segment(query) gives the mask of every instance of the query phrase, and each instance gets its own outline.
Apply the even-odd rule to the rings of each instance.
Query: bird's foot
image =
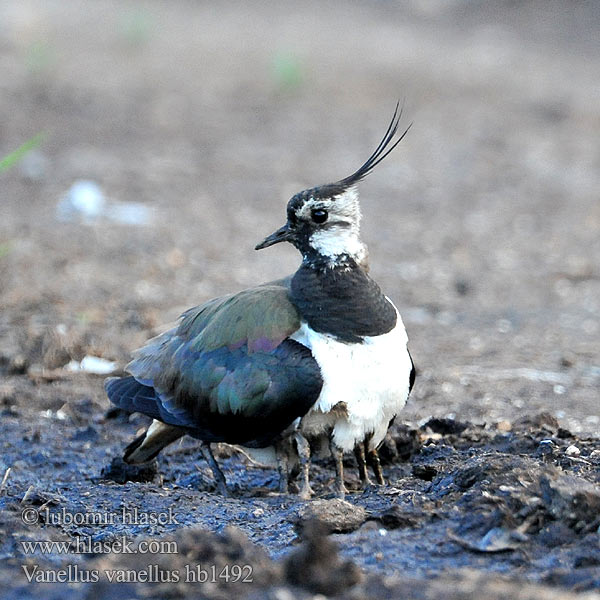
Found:
[[[224,497],[230,497],[230,493],[227,486],[225,481],[221,482],[220,480],[215,480],[216,488],[218,493],[222,495]]]
[[[310,484],[310,461],[311,455],[310,446],[307,440],[300,432],[296,432],[294,436],[301,469],[301,479],[299,492],[298,494],[301,499],[306,500],[310,499],[314,494]]]
[[[369,489],[375,486],[374,485],[374,484],[368,474],[367,474],[365,478],[361,478],[361,488],[364,489]]]
[[[303,481],[300,486],[298,493],[299,498],[303,500],[310,500],[314,493],[314,492],[309,482],[305,482]]]
[[[344,483],[342,482],[337,481],[337,477],[336,479],[336,483],[335,488],[334,497],[340,499],[345,499],[346,496],[349,492]]]
[[[381,493],[381,487],[380,485],[376,483],[370,482],[369,484],[365,485],[362,486],[362,493],[364,496],[368,496],[371,494],[377,493],[377,494]]]

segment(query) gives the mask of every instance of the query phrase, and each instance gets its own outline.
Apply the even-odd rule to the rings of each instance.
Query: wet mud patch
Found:
[[[447,419],[432,419],[420,427],[397,425],[390,432],[382,452],[387,486],[360,489],[354,459],[347,458],[347,486],[352,490],[344,501],[332,497],[334,467],[328,459],[316,460],[311,472],[316,498],[307,502],[277,492],[277,473],[254,464],[230,446],[216,446],[216,453],[228,480],[231,497],[216,495],[211,474],[192,439],[170,447],[152,464],[129,473],[118,457],[135,428],[146,425],[142,417],[119,418],[95,412],[94,401],[83,399],[35,420],[22,418],[27,409],[19,406],[4,414],[1,504],[1,582],[16,598],[35,594],[36,584],[27,582],[26,566],[38,565],[36,574],[68,569],[66,577],[83,577],[85,572],[100,572],[99,580],[56,593],[63,598],[83,598],[93,591],[106,597],[143,591],[151,597],[183,597],[193,589],[210,598],[276,596],[280,588],[288,589],[294,598],[315,594],[378,598],[413,585],[413,597],[432,598],[441,581],[451,581],[458,598],[480,597],[481,581],[497,583],[499,590],[529,589],[533,597],[548,597],[546,587],[578,594],[600,590],[600,440],[574,436],[547,413],[486,427]],[[200,583],[193,578],[206,566],[221,572],[228,564],[254,572],[253,584],[228,577]],[[121,570],[156,582],[147,590],[143,581],[122,581],[119,592],[103,573]],[[47,551],[22,545],[28,541],[64,542],[68,549]],[[123,549],[147,539],[157,552],[131,553]],[[75,426],[82,414],[94,414],[90,425]],[[175,552],[159,544],[174,540]],[[50,583],[38,583],[44,593],[51,589]]]

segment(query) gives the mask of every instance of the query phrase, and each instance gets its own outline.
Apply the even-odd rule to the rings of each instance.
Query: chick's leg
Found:
[[[309,476],[310,472],[310,463],[311,453],[310,446],[307,440],[299,431],[294,434],[301,469],[300,474],[301,479],[299,493],[300,498],[307,500],[314,494],[310,484],[310,480]]]
[[[343,451],[339,448],[337,446],[333,440],[333,437],[330,437],[329,442],[330,451],[335,463],[336,475],[336,496],[343,499],[348,491],[344,485],[343,468]]]
[[[288,437],[279,441],[275,445],[276,457],[279,476],[279,492],[283,494],[289,494],[289,489],[288,485],[289,479],[289,458],[290,442]]]
[[[385,481],[381,464],[380,459],[377,448],[370,450],[368,449],[368,445],[366,445],[367,462],[369,463],[373,470],[375,477],[377,485],[385,485]]]
[[[366,457],[365,452],[365,446],[366,446],[363,442],[359,442],[356,446],[354,450],[355,455],[358,465],[359,475],[363,488],[366,488],[372,485],[368,472]]]

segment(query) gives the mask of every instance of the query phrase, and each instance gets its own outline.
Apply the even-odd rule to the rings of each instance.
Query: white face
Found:
[[[345,254],[361,261],[366,254],[366,248],[359,238],[361,214],[356,187],[352,187],[331,199],[312,199],[306,202],[298,213],[296,217],[310,222],[312,213],[316,209],[325,209],[328,214],[327,220],[317,227],[309,239],[309,245],[322,255],[332,259]]]
[[[365,253],[365,246],[360,240],[356,232],[344,228],[332,227],[331,229],[321,230],[313,233],[309,240],[312,247],[322,255],[334,259],[342,255],[347,255],[360,261]]]

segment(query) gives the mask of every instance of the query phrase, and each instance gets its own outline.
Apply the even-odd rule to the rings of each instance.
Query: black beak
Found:
[[[285,225],[267,237],[260,243],[255,246],[255,250],[263,249],[278,243],[291,240],[293,235],[287,223]]]

